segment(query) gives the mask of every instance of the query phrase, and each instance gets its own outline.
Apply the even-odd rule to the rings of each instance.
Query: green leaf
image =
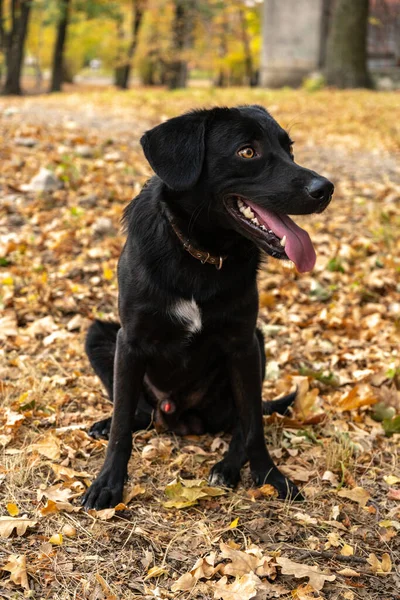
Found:
[[[387,418],[382,421],[382,425],[385,432],[386,436],[390,437],[392,435],[396,433],[400,433],[400,415],[398,415],[390,419],[388,418]]]

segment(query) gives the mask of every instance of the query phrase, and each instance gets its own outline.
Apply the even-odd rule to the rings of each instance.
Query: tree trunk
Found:
[[[50,92],[57,92],[61,91],[63,81],[64,81],[63,75],[64,69],[64,51],[67,31],[69,20],[69,16],[70,0],[60,0],[60,4],[59,8],[60,12],[60,16],[57,29],[57,36],[54,48],[52,71],[52,76],[50,88]]]
[[[253,61],[251,53],[249,36],[248,35],[246,25],[246,15],[243,7],[239,9],[240,24],[241,26],[241,32],[244,54],[245,79],[244,83],[246,86],[250,86],[253,80]]]
[[[6,69],[7,73],[3,93],[6,95],[21,95],[21,89],[20,82],[24,56],[25,41],[26,39],[31,8],[31,0],[12,0],[11,5],[11,29],[7,33],[2,30],[2,37],[4,41],[4,45],[6,57]]]
[[[171,50],[172,58],[167,65],[166,78],[167,85],[170,90],[180,88],[186,87],[188,74],[187,62],[182,56],[182,52],[190,43],[191,35],[193,27],[194,13],[194,4],[193,0],[175,0],[175,9],[174,18],[172,26],[172,46]]]
[[[145,3],[144,0],[132,0],[132,18],[131,41],[129,46],[125,63],[117,66],[115,70],[115,85],[121,89],[128,89],[132,63],[133,58],[136,50],[138,39],[138,35],[144,14]],[[123,37],[123,33],[120,29],[119,37]]]
[[[371,80],[367,68],[367,33],[369,0],[336,0],[331,27],[328,38],[326,61],[326,77],[328,85],[332,85],[343,88],[371,87]]]

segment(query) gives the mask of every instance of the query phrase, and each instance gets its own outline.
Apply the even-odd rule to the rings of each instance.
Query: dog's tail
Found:
[[[86,339],[85,345],[85,349],[91,364],[95,372],[99,377],[105,387],[111,401],[113,401],[113,384],[114,358],[116,350],[116,344],[117,334],[120,328],[118,323],[100,321],[96,319],[89,328]]]
[[[297,393],[297,389],[293,392],[274,401],[263,401],[263,415],[270,415],[275,412],[281,415],[285,415],[294,402],[296,398]]]

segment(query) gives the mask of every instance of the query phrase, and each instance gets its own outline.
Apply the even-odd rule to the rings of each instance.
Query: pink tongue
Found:
[[[281,239],[285,234],[287,239],[285,247],[285,251],[289,259],[294,262],[298,271],[303,272],[311,271],[315,265],[316,259],[316,254],[312,243],[308,233],[297,225],[288,215],[279,215],[273,212],[263,208],[246,200],[246,202],[257,215],[259,220],[264,226],[273,231],[273,233]]]

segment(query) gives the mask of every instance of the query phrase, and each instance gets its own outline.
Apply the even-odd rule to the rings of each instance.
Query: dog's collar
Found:
[[[165,213],[170,223],[173,230],[187,252],[193,257],[200,261],[203,264],[207,263],[215,266],[219,270],[222,268],[224,260],[228,257],[226,256],[214,256],[207,252],[198,249],[193,246],[190,242],[189,238],[185,237],[177,225],[172,215],[170,214],[168,209],[166,207]]]

